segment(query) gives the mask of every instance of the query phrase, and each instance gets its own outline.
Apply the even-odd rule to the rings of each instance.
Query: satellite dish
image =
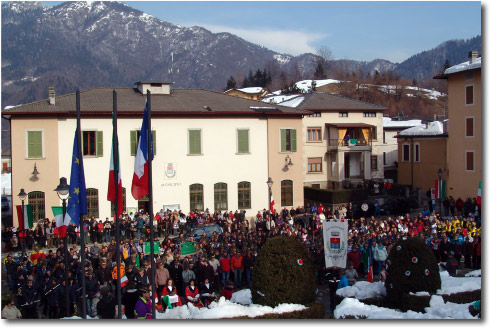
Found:
[[[368,209],[368,204],[367,203],[363,203],[361,206],[361,208],[365,213]]]

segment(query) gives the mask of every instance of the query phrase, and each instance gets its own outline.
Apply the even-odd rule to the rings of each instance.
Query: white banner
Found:
[[[325,262],[327,268],[334,266],[342,268],[346,268],[347,260],[347,251],[348,229],[348,224],[347,220],[328,220],[323,222],[323,232],[325,255]]]

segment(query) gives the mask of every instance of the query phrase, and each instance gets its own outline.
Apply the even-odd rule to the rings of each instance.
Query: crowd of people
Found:
[[[56,318],[80,314],[81,300],[86,299],[87,316],[115,317],[115,297],[117,276],[116,253],[121,254],[122,300],[125,315],[129,318],[151,318],[151,303],[155,302],[157,309],[162,310],[190,303],[198,307],[206,306],[223,295],[229,300],[237,289],[250,287],[255,260],[262,245],[270,238],[277,235],[286,235],[299,241],[307,250],[315,266],[318,284],[329,283],[330,291],[366,277],[370,265],[380,280],[386,276],[385,263],[391,248],[398,239],[408,236],[422,238],[432,250],[438,261],[445,264],[451,273],[460,268],[481,268],[481,211],[457,211],[446,216],[425,209],[416,216],[408,214],[395,217],[381,216],[357,217],[352,203],[330,208],[320,203],[312,203],[305,206],[277,211],[261,211],[251,217],[244,211],[227,212],[193,211],[186,215],[181,211],[161,210],[154,215],[155,238],[160,242],[159,252],[155,253],[155,275],[151,274],[151,258],[145,251],[145,244],[149,239],[149,217],[147,213],[128,213],[121,216],[120,245],[116,245],[114,220],[103,221],[93,217],[84,219],[81,230],[88,245],[83,245],[86,256],[85,263],[81,263],[79,230],[72,224],[68,229],[68,243],[56,236],[54,220],[46,219],[30,232],[16,232],[11,229],[2,229],[2,242],[7,256],[2,262],[13,297],[6,307],[6,315],[27,318]],[[349,223],[347,269],[340,272],[325,267],[322,226],[323,220],[347,219]],[[206,223],[214,223],[222,227],[223,233],[203,234],[198,241],[187,234],[192,228]],[[194,242],[197,250],[193,255],[180,256],[179,246],[185,242]],[[85,279],[86,298],[81,297],[83,275]],[[68,254],[68,269],[65,270],[65,247]],[[66,303],[66,273],[68,277],[68,303]],[[151,292],[152,278],[155,284],[155,292]],[[21,310],[18,314],[12,306]]]

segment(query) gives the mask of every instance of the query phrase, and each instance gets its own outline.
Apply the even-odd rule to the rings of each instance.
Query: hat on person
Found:
[[[108,296],[110,291],[111,290],[107,287],[103,287],[102,289],[101,287],[101,295],[104,297]]]

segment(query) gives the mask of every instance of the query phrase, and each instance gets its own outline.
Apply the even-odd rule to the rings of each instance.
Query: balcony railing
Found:
[[[371,147],[372,145],[372,138],[367,141],[364,139],[358,139],[352,138],[348,140],[342,139],[329,139],[328,142],[328,147],[331,148],[345,147],[349,148],[362,147]]]

